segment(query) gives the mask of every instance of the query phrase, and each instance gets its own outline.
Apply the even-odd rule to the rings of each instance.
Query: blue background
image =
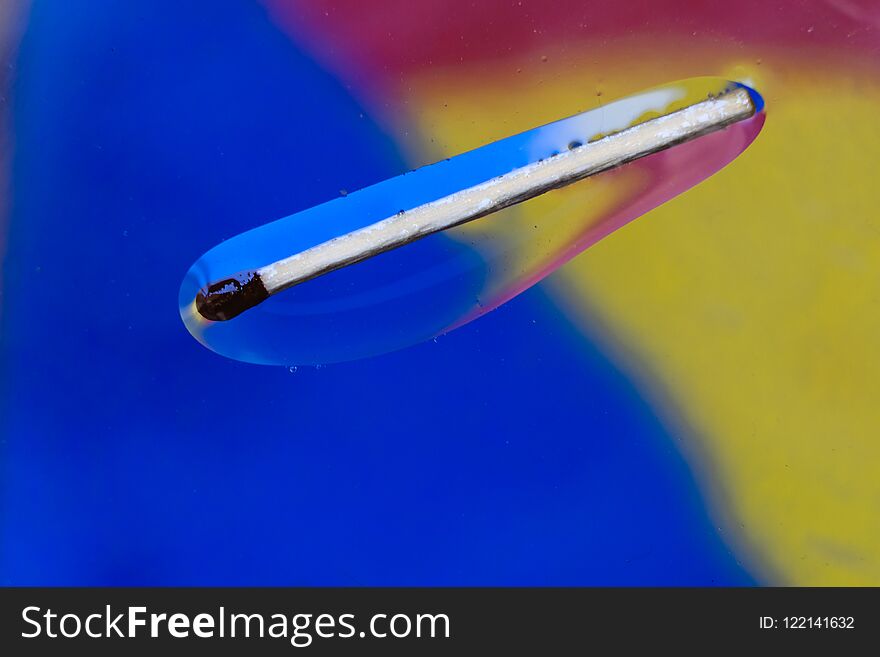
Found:
[[[345,89],[283,35],[257,4],[225,0],[206,3],[85,1],[34,3],[14,65],[12,199],[3,272],[0,421],[3,463],[0,574],[3,584],[232,584],[339,585],[454,584],[751,584],[714,529],[674,441],[622,374],[534,288],[493,313],[436,341],[368,360],[290,372],[226,360],[195,343],[179,320],[176,301],[181,277],[195,258],[213,244],[238,232],[407,170],[392,138],[369,121]],[[297,169],[304,151],[312,157],[309,171]]]

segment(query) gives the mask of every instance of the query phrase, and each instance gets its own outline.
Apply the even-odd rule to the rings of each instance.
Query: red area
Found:
[[[880,4],[874,0],[788,0],[784,1],[754,0],[719,1],[707,0],[476,0],[464,2],[455,0],[263,0],[278,23],[318,57],[346,70],[388,82],[405,77],[408,72],[439,64],[452,66],[508,57],[513,53],[539,51],[576,43],[601,46],[604,40],[635,35],[654,35],[686,39],[698,37],[728,44],[809,47],[824,45],[869,51],[880,58]]]

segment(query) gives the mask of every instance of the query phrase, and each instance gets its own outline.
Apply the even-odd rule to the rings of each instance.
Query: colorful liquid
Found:
[[[388,217],[616,131],[687,106],[728,89],[734,83],[716,78],[695,78],[648,90],[411,172],[238,235],[209,250],[188,270],[179,292],[180,315],[193,336],[218,354],[248,362],[289,366],[344,361],[395,350],[434,337],[483,315],[527,288],[611,232],[705,179],[730,162],[752,142],[764,124],[763,112],[723,130],[517,206],[320,277],[276,295],[259,306],[227,322],[209,322],[195,312],[193,301],[200,287],[241,271],[254,269]],[[760,97],[752,91],[758,110],[764,108]],[[540,213],[522,211],[539,206]]]

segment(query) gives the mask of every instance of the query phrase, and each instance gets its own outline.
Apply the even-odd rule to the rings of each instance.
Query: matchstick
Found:
[[[748,90],[738,87],[725,93],[577,147],[544,160],[528,164],[511,172],[332,239],[255,270],[241,273],[211,284],[199,291],[195,304],[201,315],[210,321],[224,321],[232,318],[279,292],[324,274],[402,246],[429,235],[479,218],[561,187],[721,129],[753,115],[756,110]]]

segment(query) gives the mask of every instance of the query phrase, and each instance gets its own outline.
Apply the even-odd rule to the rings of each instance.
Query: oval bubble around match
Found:
[[[610,233],[717,172],[745,150],[761,130],[765,118],[761,96],[746,86],[760,112],[727,128],[521,204],[324,275],[280,293],[229,321],[211,323],[196,312],[193,299],[201,288],[214,281],[260,267],[364,226],[608,134],[693,104],[738,85],[720,78],[694,78],[647,90],[396,177],[235,236],[211,249],[195,262],[185,276],[179,292],[180,315],[195,339],[219,354],[246,362],[289,366],[330,363],[376,355],[424,341],[480,317],[538,281]]]

